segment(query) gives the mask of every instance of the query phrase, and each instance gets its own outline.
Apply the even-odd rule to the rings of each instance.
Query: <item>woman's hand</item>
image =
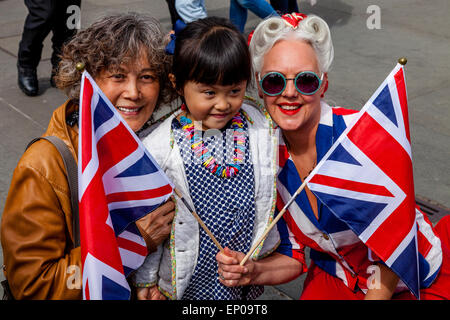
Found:
[[[158,245],[160,244],[167,238],[171,231],[172,222],[174,217],[175,211],[175,205],[171,197],[169,200],[158,208],[153,211],[137,221],[136,220],[136,224],[138,228],[146,242],[149,253],[156,251]]]
[[[167,298],[162,294],[161,293],[156,285],[155,286],[144,288],[137,288],[137,299],[140,300],[167,300]]]
[[[379,277],[376,281],[378,282],[373,284],[374,288],[369,289],[365,296],[365,300],[387,300],[391,299],[399,280],[399,278],[391,269],[386,266],[382,264],[376,264],[375,266],[379,268]]]
[[[224,248],[224,252],[220,252],[216,255],[216,259],[218,263],[218,267],[219,281],[224,285],[230,287],[247,285],[251,284],[255,263],[250,259],[246,262],[244,266],[240,266],[240,261],[242,261],[245,256],[243,253],[239,252],[233,251],[226,247]]]

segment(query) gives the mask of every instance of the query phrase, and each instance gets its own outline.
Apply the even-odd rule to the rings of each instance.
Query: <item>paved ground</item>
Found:
[[[416,194],[432,200],[446,207],[450,207],[450,172],[447,168],[450,162],[450,75],[450,19],[450,4],[448,0],[434,0],[432,4],[425,0],[318,0],[316,5],[311,6],[308,1],[299,1],[302,12],[318,14],[330,24],[335,50],[335,63],[329,75],[330,83],[327,98],[329,102],[358,109],[362,106],[395,65],[398,58],[405,55],[408,59],[407,78]],[[25,97],[17,87],[16,60],[17,50],[27,10],[21,0],[0,0],[0,137],[0,215],[3,208],[13,170],[28,141],[42,134],[47,125],[52,111],[65,100],[64,94],[49,86],[51,44],[48,36],[45,43],[43,58],[38,69],[41,91],[38,97]],[[170,29],[170,19],[165,0],[132,1],[118,0],[82,0],[81,21],[83,29],[98,17],[108,13],[129,11],[147,12],[159,19],[166,30]],[[263,298],[270,299],[298,299],[304,276],[285,285],[267,288]],[[208,15],[228,17],[229,1],[207,0]],[[260,19],[250,13],[246,29],[247,33],[255,27]],[[380,29],[371,27],[376,21],[376,12],[380,13]],[[3,260],[0,252],[0,265]]]

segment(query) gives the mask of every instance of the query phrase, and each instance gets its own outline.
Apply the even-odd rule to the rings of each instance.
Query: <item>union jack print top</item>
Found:
[[[316,218],[309,202],[305,191],[303,190],[291,205],[277,224],[281,239],[281,244],[276,251],[294,258],[303,263],[303,273],[307,271],[305,260],[304,247],[311,247],[310,256],[312,261],[323,270],[343,281],[346,286],[353,290],[361,289],[365,294],[367,290],[367,281],[373,271],[370,267],[374,261],[379,260],[348,226],[345,222],[339,219],[317,198],[319,220]],[[431,225],[426,217],[420,210],[416,208],[416,219],[418,227],[418,239],[420,274],[420,284],[422,288],[430,286],[439,272],[442,261],[442,253],[439,238],[433,233]],[[336,140],[356,116],[357,111],[341,108],[331,107],[322,101],[321,106],[321,116],[316,135],[317,164],[321,160]],[[281,210],[302,183],[302,179],[299,175],[280,134],[277,189],[277,213]],[[400,280],[396,292],[406,290],[407,286]]]

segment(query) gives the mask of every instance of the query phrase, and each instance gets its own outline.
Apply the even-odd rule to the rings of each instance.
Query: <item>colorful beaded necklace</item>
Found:
[[[231,127],[233,131],[234,150],[233,163],[223,165],[217,163],[218,161],[213,157],[208,149],[204,144],[202,140],[202,131],[199,130],[195,131],[193,121],[184,116],[180,116],[180,123],[184,132],[186,133],[186,137],[191,143],[191,148],[196,156],[202,159],[202,165],[206,168],[213,174],[219,177],[226,178],[236,177],[241,168],[241,164],[243,163],[245,154],[246,146],[245,148],[246,136],[243,127],[243,123],[240,112],[238,111],[231,121]]]

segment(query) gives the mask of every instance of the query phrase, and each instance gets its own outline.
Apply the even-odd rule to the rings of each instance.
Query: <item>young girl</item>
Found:
[[[179,111],[167,119],[143,140],[146,146],[189,204],[196,212],[222,246],[245,252],[257,241],[273,218],[275,197],[276,152],[269,119],[254,106],[244,102],[245,91],[251,76],[251,63],[246,41],[236,28],[226,19],[211,17],[188,24],[176,37],[172,81],[183,103]],[[215,256],[219,250],[186,207],[182,201],[177,201],[176,212],[170,237],[165,245],[161,245],[155,253],[148,256],[145,263],[136,273],[134,280],[138,290],[138,298],[147,299],[169,298],[174,299],[254,299],[262,293],[263,287],[258,286],[227,288],[220,283]],[[275,230],[256,251],[253,258],[257,258],[269,253],[278,245],[279,233]]]

